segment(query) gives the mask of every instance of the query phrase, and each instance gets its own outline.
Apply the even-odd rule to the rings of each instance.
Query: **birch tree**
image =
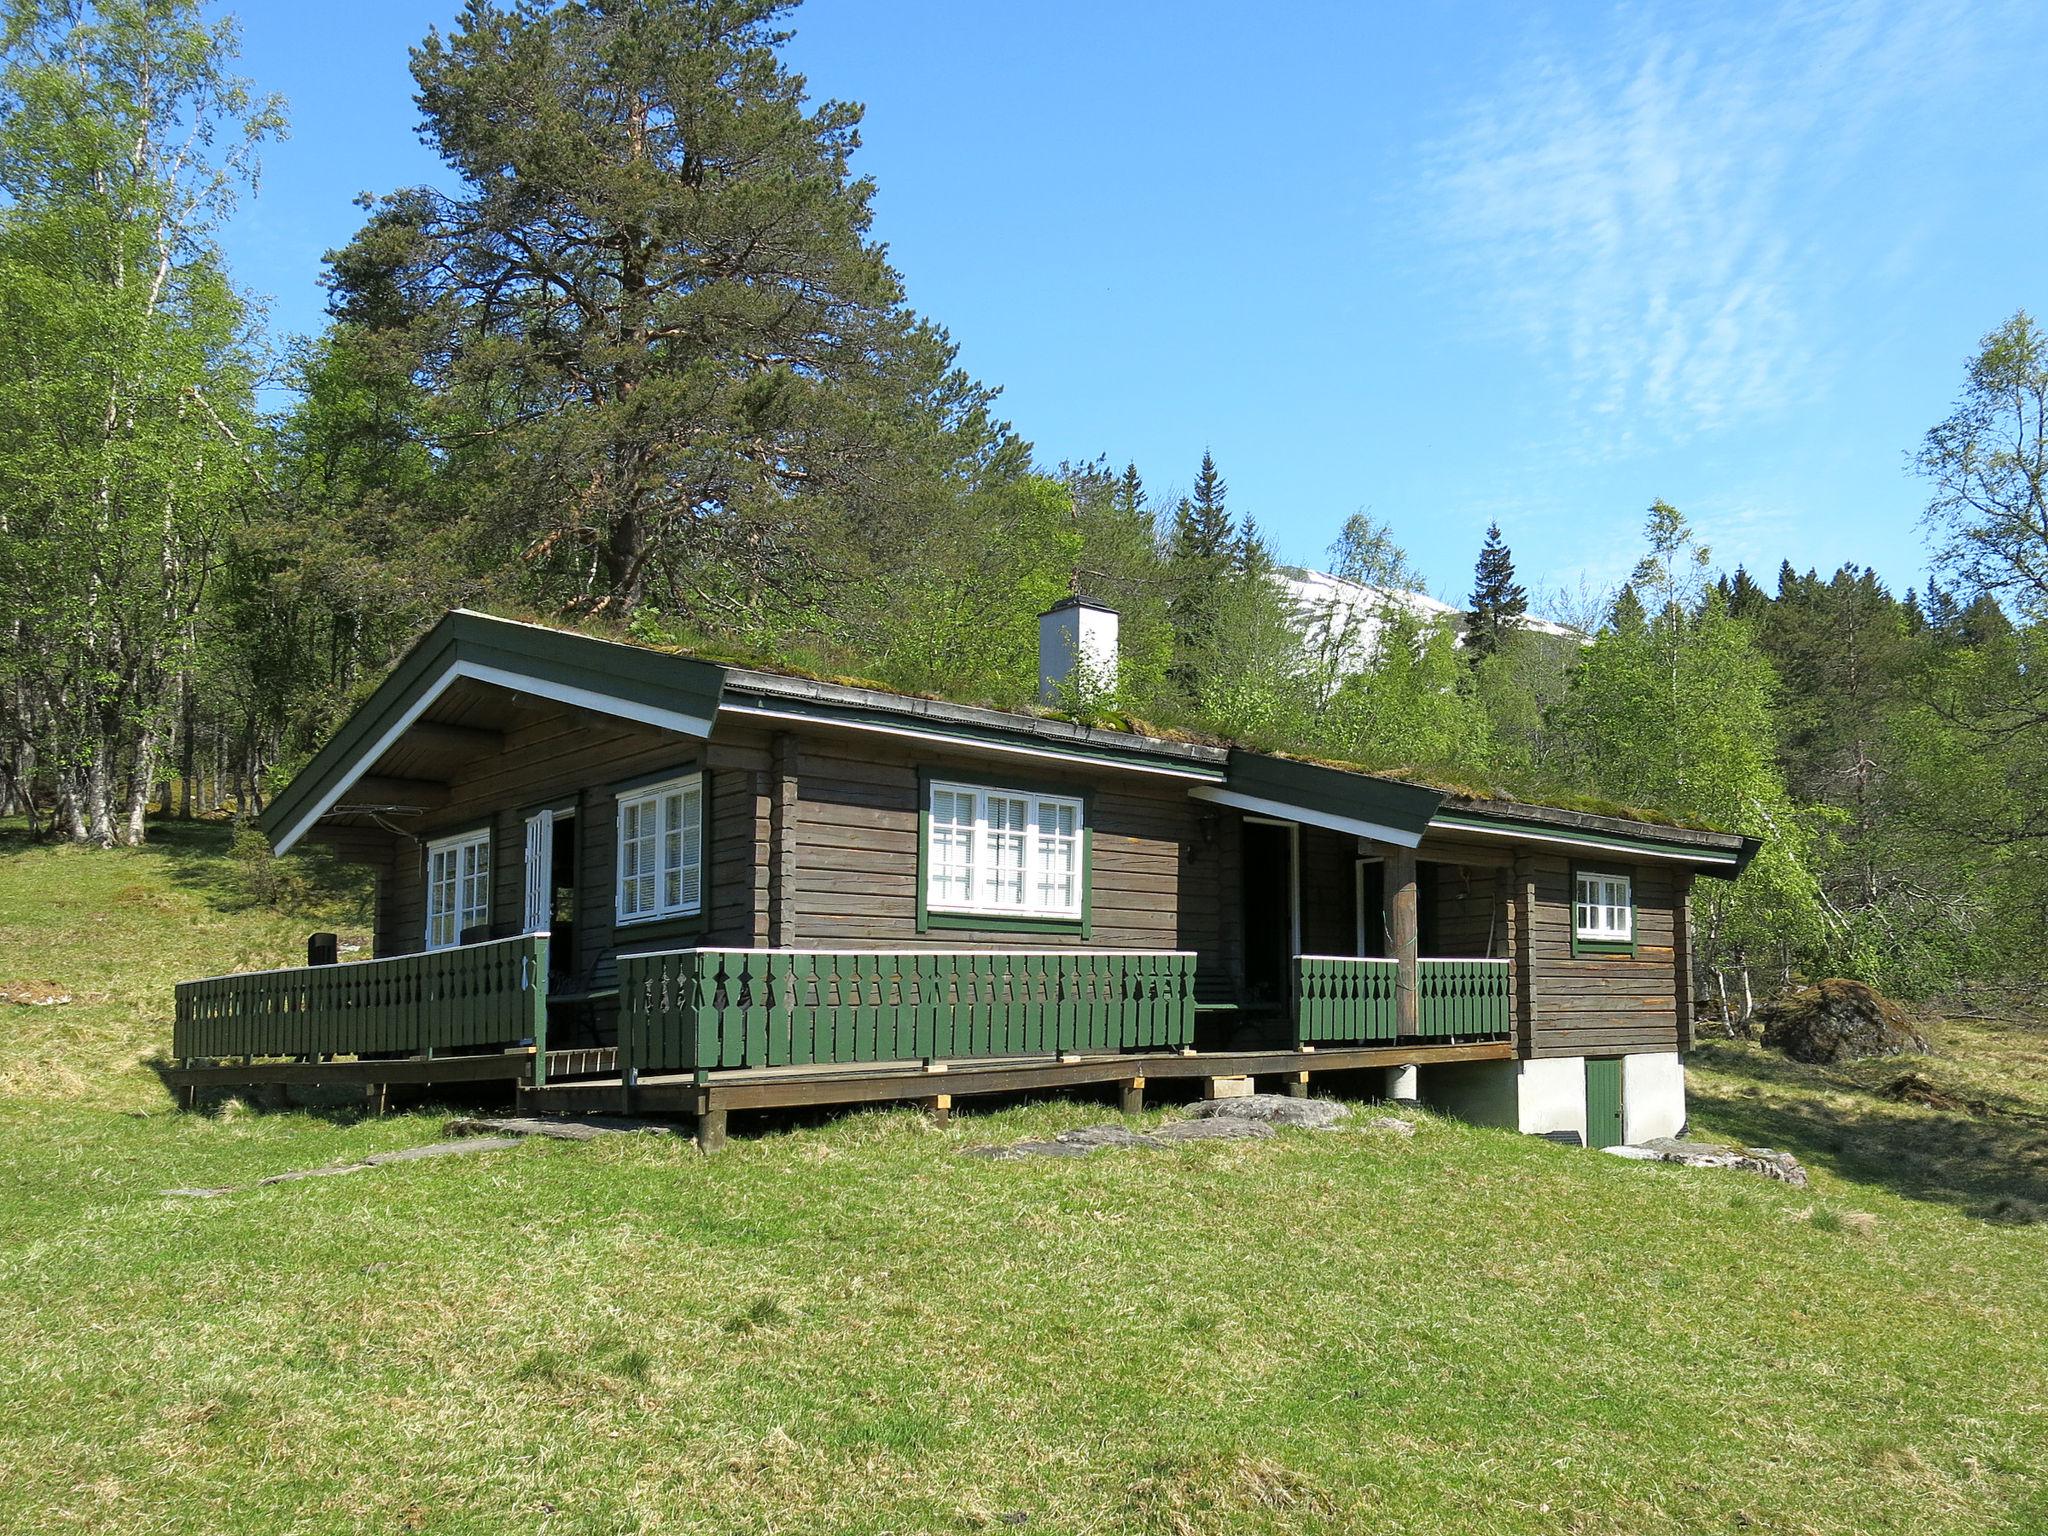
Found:
[[[0,427],[0,585],[5,598],[6,755],[51,792],[63,835],[100,844],[142,841],[144,813],[200,610],[229,522],[249,486],[255,369],[246,308],[228,280],[213,237],[240,190],[254,182],[257,146],[281,129],[280,108],[230,72],[236,41],[231,22],[208,23],[193,0],[13,0],[0,44],[0,382],[11,407]]]

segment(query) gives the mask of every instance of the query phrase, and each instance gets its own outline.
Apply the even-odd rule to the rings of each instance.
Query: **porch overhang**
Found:
[[[1190,790],[1191,796],[1244,811],[1322,828],[1405,848],[1416,848],[1445,797],[1441,792],[1405,782],[1350,772],[1300,760],[1232,750],[1225,784],[1198,786]]]
[[[1623,818],[1507,803],[1453,803],[1445,805],[1429,824],[1435,830],[1551,847],[1561,852],[1621,855],[1633,860],[1689,865],[1697,876],[1735,880],[1760,850],[1761,840],[1739,834],[1660,825]]]
[[[446,616],[413,647],[378,688],[262,813],[257,823],[280,854],[293,846],[359,783],[376,780],[378,759],[414,726],[435,728],[422,718],[446,692],[467,680],[700,739],[709,735],[718,707],[723,668],[689,658],[457,609]]]

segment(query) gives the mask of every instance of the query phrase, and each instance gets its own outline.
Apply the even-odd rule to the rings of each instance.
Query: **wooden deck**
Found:
[[[631,1082],[619,1076],[519,1086],[521,1112],[557,1114],[688,1114],[697,1120],[699,1142],[709,1151],[723,1144],[729,1111],[892,1102],[918,1102],[944,1114],[956,1099],[1116,1084],[1127,1112],[1140,1108],[1149,1081],[1276,1077],[1288,1093],[1305,1093],[1314,1074],[1414,1065],[1513,1059],[1513,1042],[1496,1041],[1294,1049],[1049,1056],[925,1065],[917,1062],[748,1069],[700,1074],[644,1075]]]
[[[502,1082],[515,1085],[521,1112],[566,1115],[677,1114],[695,1118],[700,1142],[708,1151],[722,1145],[729,1111],[901,1102],[920,1103],[943,1115],[957,1099],[1116,1084],[1127,1112],[1141,1107],[1147,1083],[1191,1079],[1269,1078],[1291,1093],[1305,1093],[1313,1075],[1413,1065],[1513,1059],[1513,1042],[1499,1040],[1289,1049],[1077,1054],[924,1064],[917,1062],[811,1065],[641,1076],[630,1082],[617,1071],[616,1053],[608,1048],[549,1052],[547,1085],[533,1086],[534,1051],[528,1049],[470,1055],[372,1060],[228,1062],[166,1068],[163,1079],[186,1102],[198,1090],[283,1085],[361,1086],[377,1097],[389,1086]]]

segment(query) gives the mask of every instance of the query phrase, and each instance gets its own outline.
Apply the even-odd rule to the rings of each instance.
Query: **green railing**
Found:
[[[177,984],[172,1055],[183,1061],[239,1057],[424,1056],[455,1049],[534,1043],[538,1061],[544,1061],[548,939],[542,934],[384,959],[222,976]]]
[[[1506,1037],[1512,1032],[1513,1004],[1511,969],[1507,959],[1453,958],[1423,958],[1419,963],[1418,988],[1421,1037],[1430,1040]]]
[[[1297,1045],[1390,1043],[1400,1039],[1396,1009],[1397,962],[1390,958],[1302,955],[1295,959],[1294,1004]],[[1425,1041],[1468,1040],[1509,1035],[1512,1029],[1512,986],[1509,962],[1502,959],[1423,958],[1418,965],[1418,1028],[1413,1038]]]
[[[624,1071],[707,1071],[724,1069],[1174,1049],[1192,1042],[1195,960],[1191,953],[1048,950],[1034,952],[749,950],[708,948],[620,956],[619,1065]]]
[[[1297,1046],[1330,1043],[1365,1044],[1397,1039],[1396,998],[1396,961],[1385,959],[1305,955],[1295,957],[1294,999]]]

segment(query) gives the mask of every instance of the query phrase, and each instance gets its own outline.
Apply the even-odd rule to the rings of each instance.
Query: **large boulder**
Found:
[[[1924,1052],[1929,1048],[1898,1005],[1862,983],[1845,979],[1829,979],[1793,990],[1758,1010],[1764,1045],[1809,1064],[1831,1064],[1858,1058],[1895,1056],[1908,1052]]]

